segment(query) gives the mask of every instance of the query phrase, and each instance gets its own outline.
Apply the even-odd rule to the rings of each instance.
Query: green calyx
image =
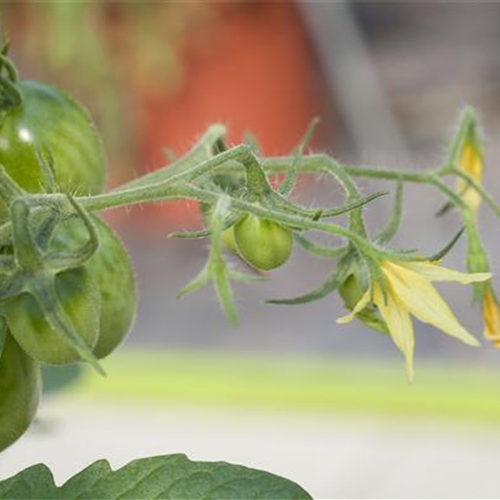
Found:
[[[23,100],[22,92],[17,85],[18,79],[17,70],[13,62],[5,55],[9,45],[5,45],[0,55],[0,119],[6,113],[22,104]],[[1,74],[5,72],[5,76]]]

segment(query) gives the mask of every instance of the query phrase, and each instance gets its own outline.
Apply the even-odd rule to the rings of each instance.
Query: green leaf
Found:
[[[181,289],[176,295],[176,299],[181,299],[188,295],[189,295],[198,291],[205,287],[210,281],[210,273],[208,265],[205,265],[203,269],[197,274],[197,276]]]
[[[458,241],[464,232],[466,228],[461,228],[456,234],[450,242],[442,249],[436,253],[428,257],[427,256],[427,260],[434,261],[438,261],[440,260],[449,253]]]
[[[238,323],[235,303],[231,285],[231,281],[226,262],[225,262],[222,257],[216,257],[212,260],[211,265],[214,287],[221,306],[229,322],[233,326],[237,326]],[[220,252],[220,248],[216,251]]]
[[[45,144],[42,144],[43,150],[37,145],[33,146],[42,174],[44,190],[49,193],[55,193],[57,189],[56,181],[55,166],[55,162],[51,148]]]
[[[184,455],[174,455],[153,457],[136,460],[113,472],[106,460],[98,461],[83,470],[60,487],[56,486],[51,472],[46,466],[41,464],[30,467],[15,476],[0,483],[0,498],[7,500],[80,499],[139,499],[143,500],[156,499],[189,499],[246,500],[250,499],[275,500],[303,500],[313,498],[295,483],[267,472],[222,462],[192,462]]]
[[[350,264],[352,257],[350,254],[346,254],[339,262],[329,277],[319,286],[313,290],[301,296],[289,299],[274,299],[266,300],[265,303],[279,305],[291,305],[304,304],[320,300],[332,293],[338,290],[346,278],[350,270]]]
[[[28,468],[15,476],[0,483],[0,497],[2,500],[39,499],[56,499],[58,494],[51,471],[44,464],[39,464]]]
[[[213,232],[212,228],[208,227],[200,230],[195,231],[191,231],[173,232],[168,235],[169,238],[184,239],[198,239],[205,238],[211,236]],[[223,230],[227,229],[236,223],[241,217],[240,215],[237,215],[228,217],[223,224]]]
[[[311,140],[316,128],[320,121],[318,117],[315,117],[310,123],[303,138],[301,140],[296,148],[291,167],[286,173],[285,177],[280,186],[279,189],[280,194],[286,196],[291,193],[296,183],[297,171],[297,167],[303,157],[304,151]]]
[[[294,240],[305,250],[309,253],[315,256],[323,258],[337,258],[342,256],[346,251],[346,246],[330,246],[322,245],[310,240],[296,232],[294,234]]]
[[[244,135],[244,143],[248,145],[256,156],[260,156],[261,152],[261,149],[257,139],[254,134],[249,131],[246,131]]]

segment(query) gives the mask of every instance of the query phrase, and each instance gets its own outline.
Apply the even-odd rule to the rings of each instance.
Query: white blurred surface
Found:
[[[316,498],[474,498],[499,498],[498,466],[500,459],[500,428],[449,424],[427,420],[395,420],[340,416],[320,416],[235,410],[228,411],[160,406],[141,407],[136,404],[94,405],[52,399],[47,402],[39,415],[39,421],[24,438],[0,456],[0,479],[7,478],[28,466],[43,461],[51,467],[59,484],[97,459],[107,458],[115,469],[136,458],[171,453],[185,453],[193,460],[226,461],[266,470],[291,479],[300,484]]]

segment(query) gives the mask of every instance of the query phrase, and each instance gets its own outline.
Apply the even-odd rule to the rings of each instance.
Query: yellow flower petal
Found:
[[[353,320],[357,314],[365,308],[370,301],[371,293],[370,289],[368,289],[361,298],[358,302],[354,308],[348,315],[339,318],[335,321],[339,324],[344,324],[349,322]]]
[[[430,262],[407,262],[401,261],[396,264],[394,263],[389,263],[389,265],[395,265],[406,268],[417,273],[430,281],[454,281],[463,284],[468,284],[476,282],[486,281],[491,278],[491,273],[465,273],[443,267],[438,264]]]
[[[407,376],[410,382],[413,380],[414,373],[413,366],[414,340],[414,334],[412,321],[406,307],[397,298],[390,286],[387,291],[386,301],[377,283],[374,289],[374,300],[379,309],[380,314],[386,323],[391,337],[405,357]]]
[[[463,146],[459,157],[458,168],[472,177],[476,182],[481,183],[483,178],[484,163],[482,153],[472,141],[468,140]],[[471,209],[476,214],[482,204],[482,198],[476,190],[470,187],[466,180],[459,178],[457,181],[457,192]]]
[[[491,289],[488,289],[485,294],[483,305],[484,335],[486,339],[494,343],[498,347],[500,347],[500,313],[498,303]]]
[[[477,346],[480,343],[459,323],[446,303],[432,285],[426,278],[407,268],[393,264],[387,265],[383,261],[382,268],[398,301],[402,302],[408,311],[421,321],[432,325],[447,334],[460,340],[469,345]]]

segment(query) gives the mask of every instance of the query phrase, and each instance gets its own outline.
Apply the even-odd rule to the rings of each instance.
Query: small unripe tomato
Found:
[[[264,219],[251,215],[247,215],[234,225],[234,233],[237,250],[241,258],[256,269],[266,271],[275,269],[281,266],[287,262],[291,256],[293,245],[293,235],[291,230],[273,221]]]
[[[39,403],[41,388],[41,380],[39,364],[22,350],[11,335],[7,331],[4,348],[0,358],[0,451],[4,450],[14,442],[27,430],[35,415]]]
[[[35,145],[43,152],[45,148],[49,148],[54,158],[55,179],[57,184],[62,191],[85,195],[100,193],[104,189],[105,173],[105,156],[101,139],[89,114],[80,104],[55,87],[40,82],[28,81],[21,81],[14,84],[22,95],[22,102],[17,106],[8,110],[0,116],[0,162],[5,168],[8,174],[22,187],[30,192],[40,192],[44,186],[44,176],[35,151]],[[0,219],[5,219],[8,214],[6,205],[0,199]]]
[[[339,287],[339,293],[344,302],[344,304],[348,310],[353,310],[364,294],[365,292],[361,286],[358,280],[354,274],[350,274]]]
[[[122,342],[134,323],[137,310],[137,301],[134,269],[127,250],[119,238],[106,224],[96,217],[100,243],[100,247],[96,253],[86,265],[96,280],[101,294],[101,311],[98,341],[94,349],[94,353],[98,359],[104,358],[118,347]]]
[[[339,293],[344,302],[345,307],[351,312],[366,292],[366,284],[363,288],[355,274],[350,274],[339,288]],[[355,316],[355,317],[369,328],[384,333],[388,333],[387,325],[380,315],[377,309],[373,304],[369,304]]]
[[[234,254],[237,254],[237,249],[234,232],[234,226],[231,226],[223,232],[222,236],[223,242],[228,251]]]

